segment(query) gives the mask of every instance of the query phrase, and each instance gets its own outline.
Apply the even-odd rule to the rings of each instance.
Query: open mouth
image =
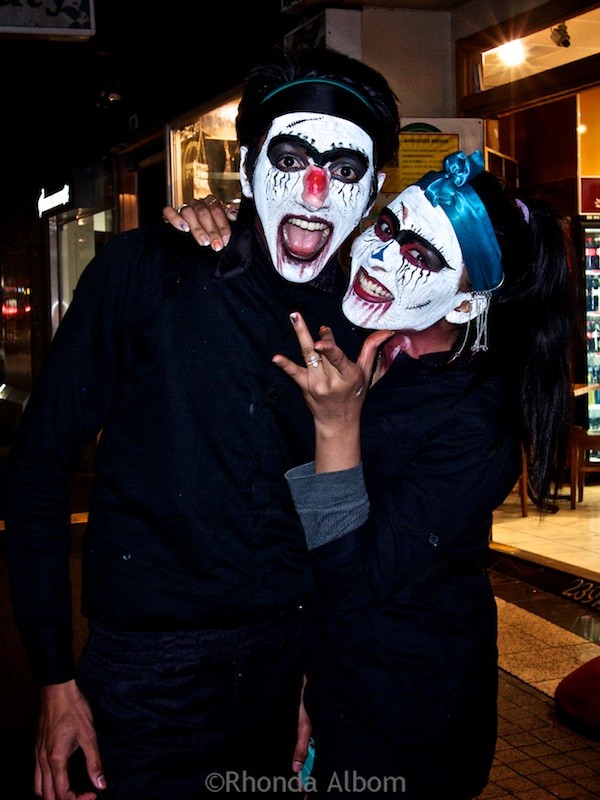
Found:
[[[367,302],[374,303],[390,303],[394,300],[394,296],[379,282],[368,275],[364,268],[359,268],[352,286],[354,293],[361,299]]]
[[[311,261],[315,259],[325,246],[334,228],[329,223],[319,220],[288,216],[282,222],[280,227],[282,244],[288,255],[295,259],[303,261]]]

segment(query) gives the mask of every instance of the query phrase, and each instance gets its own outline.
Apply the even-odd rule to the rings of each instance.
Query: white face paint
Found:
[[[343,301],[343,313],[352,322],[368,329],[424,330],[445,317],[450,321],[460,323],[477,314],[471,313],[457,314],[453,311],[465,300],[473,301],[473,294],[459,291],[464,269],[462,252],[452,225],[441,207],[431,205],[420,186],[409,186],[382,211],[376,224],[370,227],[355,240],[352,249],[350,282]],[[483,310],[477,306],[477,313]]]
[[[370,209],[374,175],[373,140],[360,126],[347,120],[319,113],[297,112],[277,117],[272,124],[257,159],[252,178],[249,182],[245,170],[247,148],[241,148],[242,161],[241,174],[242,188],[246,197],[254,197],[257,212],[262,225],[273,264],[281,276],[290,282],[307,283],[316,277]],[[385,175],[381,172],[378,177],[378,189],[382,185]]]

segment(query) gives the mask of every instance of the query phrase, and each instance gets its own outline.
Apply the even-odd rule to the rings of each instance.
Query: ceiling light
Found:
[[[516,66],[523,63],[525,60],[525,50],[521,39],[517,39],[506,43],[496,49],[496,56],[507,66]]]

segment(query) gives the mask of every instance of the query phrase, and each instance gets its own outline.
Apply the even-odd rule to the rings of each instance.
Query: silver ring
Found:
[[[321,356],[316,353],[315,353],[310,356],[306,362],[306,366],[318,367],[320,365],[321,361]]]
[[[181,214],[182,209],[189,207],[189,204],[185,203],[184,203],[177,208],[177,213]]]
[[[216,197],[213,196],[212,195],[210,199],[205,199],[205,204],[210,207],[212,205],[218,203],[220,204],[220,200]]]

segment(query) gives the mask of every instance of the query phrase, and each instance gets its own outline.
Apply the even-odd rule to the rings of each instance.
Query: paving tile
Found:
[[[523,758],[523,754],[519,751],[515,750],[514,752],[516,760],[512,761],[511,764],[512,768],[521,775],[529,776],[533,776],[532,779],[535,780],[536,774],[543,772],[548,768],[538,760],[533,758]]]

